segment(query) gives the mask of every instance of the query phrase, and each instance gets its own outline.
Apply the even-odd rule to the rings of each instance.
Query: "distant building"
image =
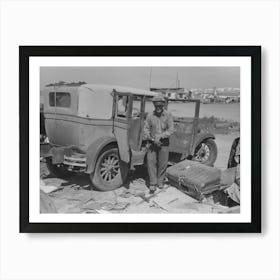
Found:
[[[150,88],[150,90],[156,92],[160,92],[170,100],[174,100],[179,99],[183,100],[194,99],[200,99],[204,103],[236,103],[240,102],[240,88],[233,88],[229,87],[219,88],[216,87],[204,89],[198,88],[193,88],[189,89],[180,87],[175,87],[173,88]]]
[[[176,88],[150,88],[151,91],[155,92],[159,92],[161,93],[170,100],[180,99],[185,100],[183,99],[187,99],[187,93],[186,93],[184,88],[178,87],[174,87]]]

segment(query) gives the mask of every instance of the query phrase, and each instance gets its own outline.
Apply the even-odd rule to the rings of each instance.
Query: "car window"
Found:
[[[49,106],[53,106],[51,107],[55,106],[55,92],[50,92],[49,95]]]
[[[71,104],[71,98],[70,93],[66,92],[50,92],[49,97],[49,105],[52,106],[67,108],[70,108]]]
[[[141,107],[141,97],[137,96],[133,96],[132,112],[132,116],[133,118],[137,118],[140,117]]]
[[[126,95],[118,95],[117,99],[116,116],[122,118],[126,118],[127,113],[128,109],[128,96]],[[135,118],[140,118],[141,106],[141,101],[142,97],[138,96],[134,95],[136,96],[133,96],[132,105],[132,117]]]
[[[128,107],[128,97],[126,96],[118,96],[117,105],[117,116],[122,118],[126,118],[126,115]]]

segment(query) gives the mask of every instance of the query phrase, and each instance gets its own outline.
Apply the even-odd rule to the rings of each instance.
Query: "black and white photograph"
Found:
[[[40,67],[40,213],[47,213],[220,213],[240,213],[240,101],[242,94],[240,90],[240,67]]]
[[[22,47],[20,48],[22,69],[20,79],[22,86],[21,97],[29,94],[29,108],[25,108],[26,100],[22,99],[21,134],[29,142],[31,175],[26,179],[24,170],[26,166],[22,165],[21,205],[22,223],[42,224],[41,230],[59,231],[59,226],[83,224],[87,229],[77,226],[75,230],[112,231],[177,231],[175,224],[184,231],[260,231],[259,181],[255,171],[259,168],[259,117],[258,112],[260,88],[258,83],[260,47],[106,47]],[[26,142],[21,144],[22,160],[26,158]],[[24,136],[28,131],[23,125],[29,125],[29,139]],[[53,224],[53,229],[44,227],[44,223]],[[30,117],[26,124],[27,109]]]

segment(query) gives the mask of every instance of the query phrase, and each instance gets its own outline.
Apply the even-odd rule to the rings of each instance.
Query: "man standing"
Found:
[[[150,181],[150,193],[155,193],[156,187],[163,188],[163,183],[168,162],[169,152],[169,137],[174,133],[174,127],[172,115],[164,109],[166,101],[161,93],[153,98],[154,110],[152,113],[149,113],[146,119],[144,127],[144,139],[148,141],[149,145],[148,144],[147,160],[148,170]]]

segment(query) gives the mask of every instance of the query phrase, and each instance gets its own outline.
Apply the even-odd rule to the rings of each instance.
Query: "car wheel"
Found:
[[[118,148],[112,147],[112,146],[102,150],[97,160],[94,172],[90,173],[90,178],[93,185],[99,190],[104,191],[108,191],[116,189],[120,187],[124,182],[127,176],[128,172],[128,168],[127,164],[122,162],[119,157]]]
[[[63,165],[64,164],[53,164],[51,158],[46,158],[46,163],[48,170],[52,176],[63,179],[68,179],[74,176],[74,173],[67,170]]]
[[[207,139],[203,141],[195,148],[195,150],[193,158],[194,161],[197,161],[209,166],[213,166],[215,161],[216,161],[217,155],[217,146],[214,140],[212,139]]]

